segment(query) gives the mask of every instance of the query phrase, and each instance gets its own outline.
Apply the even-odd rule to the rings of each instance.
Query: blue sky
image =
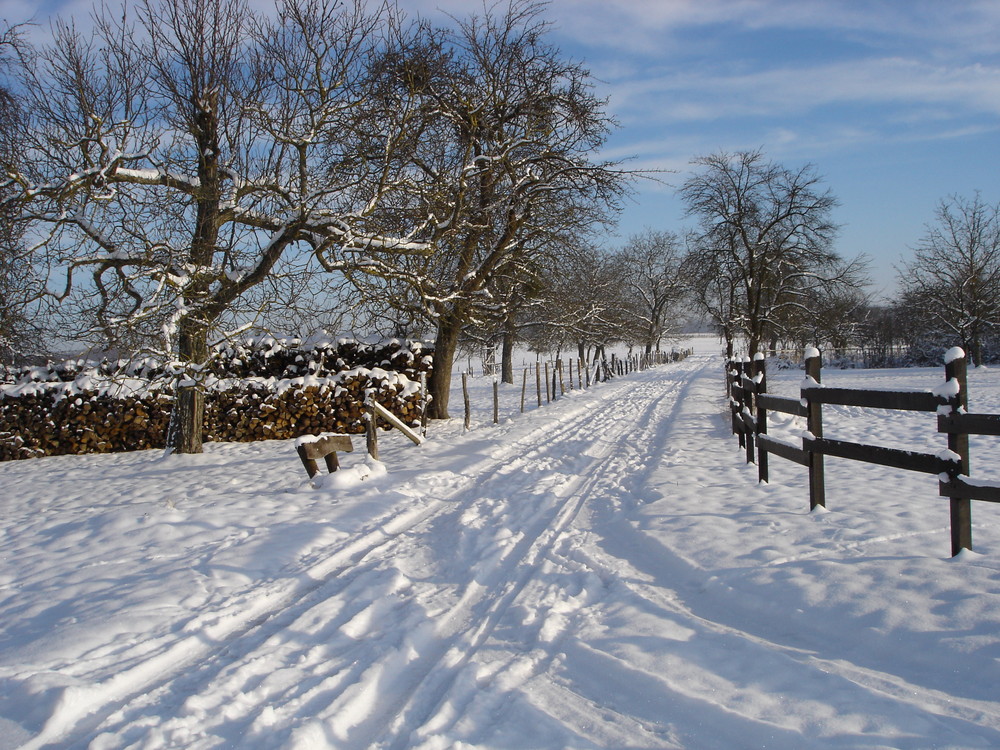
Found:
[[[552,0],[545,11],[553,26],[553,40],[566,54],[586,62],[622,127],[608,142],[607,155],[633,158],[633,167],[670,170],[664,177],[670,186],[644,184],[623,212],[619,235],[607,238],[613,246],[646,227],[679,231],[691,225],[672,189],[684,181],[692,157],[716,152],[761,148],[772,159],[793,168],[812,162],[841,203],[834,216],[842,227],[836,248],[844,256],[869,255],[877,290],[891,294],[897,265],[918,241],[939,200],[952,194],[971,195],[977,190],[991,203],[1000,202],[1000,0]],[[10,21],[69,7],[86,15],[90,0],[52,1],[0,0],[0,15]],[[460,15],[483,7],[478,0],[398,0],[402,8],[434,17],[438,8]]]
[[[793,167],[812,162],[841,203],[834,216],[841,229],[836,249],[845,256],[870,255],[876,288],[890,294],[895,283],[895,268],[919,240],[939,200],[951,194],[972,195],[977,189],[988,202],[1000,202],[1000,2],[956,0],[697,0],[553,0],[548,9],[563,50],[587,61],[623,127],[608,144],[613,155],[636,156],[636,166],[676,170],[666,179],[675,186],[684,180],[692,157],[714,152],[762,148],[770,158]],[[671,188],[644,186],[622,216],[622,235],[647,227],[677,230],[691,223]]]

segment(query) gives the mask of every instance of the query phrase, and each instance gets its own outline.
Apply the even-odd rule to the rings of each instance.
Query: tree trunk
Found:
[[[513,355],[515,339],[515,332],[511,321],[508,322],[503,335],[502,344],[501,382],[510,384],[514,383],[513,368]]]
[[[983,365],[982,356],[982,345],[980,336],[974,332],[969,339],[967,347],[968,360],[972,363],[973,367],[977,367]]]
[[[439,317],[435,344],[433,369],[428,380],[428,390],[432,398],[428,415],[433,419],[449,419],[448,406],[450,393],[451,375],[461,326],[459,322],[460,317],[455,312]]]
[[[177,387],[169,424],[166,445],[167,449],[176,453],[195,454],[203,452],[203,430],[205,406],[204,392],[201,386],[201,373],[193,370],[200,370],[208,358],[207,327],[189,317],[181,321],[178,342],[179,359],[187,365],[197,366],[184,374]]]

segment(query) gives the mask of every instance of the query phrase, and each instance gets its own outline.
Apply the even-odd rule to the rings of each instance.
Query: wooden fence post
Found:
[[[740,381],[742,397],[739,418],[742,424],[745,437],[746,463],[752,463],[755,458],[755,426],[752,430],[744,414],[753,417],[753,392],[747,389],[745,384],[747,380],[751,378],[752,364],[749,357],[745,357],[742,363]]]
[[[736,390],[732,387],[736,383],[737,373],[739,370],[739,366],[734,359],[726,359],[726,399],[729,403],[729,420],[734,435],[739,435],[740,432],[736,425]],[[740,446],[742,447],[744,441],[740,440]]]
[[[368,418],[366,426],[366,448],[369,455],[375,461],[379,460],[379,455],[377,435],[376,415],[374,405],[374,397],[372,397],[372,401],[368,406]]]
[[[963,548],[972,550],[971,517],[971,498],[950,498],[951,544],[952,556],[957,555]],[[959,349],[953,349],[945,355],[945,372],[946,382],[955,379],[959,391],[949,399],[953,413],[968,413],[968,400],[967,359],[964,352]],[[966,476],[970,476],[969,440],[968,433],[948,433],[948,449],[960,456],[959,466],[955,468],[956,473]],[[960,351],[962,356],[956,356]]]
[[[743,365],[742,361],[733,360],[729,376],[728,390],[730,399],[730,407],[733,433],[737,435],[739,446],[745,449],[746,443],[744,431],[741,426],[743,421],[741,416],[743,401],[742,377],[743,371]]]
[[[753,376],[756,382],[755,412],[756,422],[756,430],[758,437],[758,482],[769,482],[768,463],[768,453],[760,444],[759,435],[767,435],[767,410],[760,404],[759,395],[767,392],[766,367],[766,361],[763,353],[757,353],[754,359]]]
[[[498,425],[499,419],[499,394],[498,389],[499,389],[497,377],[494,375],[493,382],[493,423]]]
[[[520,411],[523,415],[525,406],[526,389],[528,369],[525,367],[523,371],[522,385],[522,389],[520,407]]]
[[[421,387],[422,401],[421,428],[422,434],[426,436],[428,417],[428,407],[429,401],[427,387],[427,372],[421,372]]]
[[[470,428],[470,421],[471,417],[470,410],[470,403],[468,387],[468,372],[462,372],[462,381],[464,405],[465,411],[464,428],[467,432]]]
[[[550,388],[549,377],[549,365],[547,360],[544,365],[545,375],[545,384],[546,404],[551,402]]]
[[[540,365],[537,359],[535,364],[536,386],[537,404],[540,408],[542,404],[541,385],[541,374]]]
[[[565,396],[565,386],[564,382],[563,373],[562,359],[560,358],[556,363],[556,367],[558,371],[559,378],[560,396]]]
[[[808,460],[810,495],[810,510],[814,509],[818,506],[825,506],[824,458],[822,454],[808,450],[808,440],[803,440],[803,448],[809,451]],[[807,430],[816,438],[823,438],[822,413],[822,404],[809,401],[807,407]],[[805,370],[807,378],[811,378],[818,385],[821,381],[822,358],[818,349],[812,347],[806,350]]]

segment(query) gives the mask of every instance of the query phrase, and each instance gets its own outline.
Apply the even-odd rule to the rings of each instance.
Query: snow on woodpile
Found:
[[[303,434],[325,431],[363,433],[363,401],[372,396],[408,425],[418,422],[423,411],[419,374],[430,369],[431,359],[422,343],[393,341],[374,346],[346,340],[303,348],[300,342],[265,337],[219,348],[201,381],[206,393],[205,440],[211,442],[239,442],[292,438]],[[78,361],[22,369],[13,381],[0,387],[0,461],[49,455],[123,451],[163,447],[173,401],[173,387],[185,373],[146,359],[142,362],[86,364]]]

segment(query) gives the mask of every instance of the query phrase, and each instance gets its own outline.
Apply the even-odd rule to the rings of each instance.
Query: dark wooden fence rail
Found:
[[[950,499],[952,555],[971,547],[971,499],[1000,503],[1000,484],[970,478],[969,434],[1000,436],[1000,415],[968,413],[967,363],[964,352],[956,348],[945,354],[945,381],[940,387],[924,391],[874,390],[824,387],[821,382],[822,357],[817,349],[806,350],[805,375],[798,399],[768,394],[765,359],[760,355],[752,362],[748,360],[727,362],[727,386],[734,432],[745,450],[747,464],[757,460],[759,481],[769,482],[768,455],[772,454],[809,468],[810,509],[826,505],[825,492],[824,456],[832,456],[905,470],[937,475],[939,479],[939,495]],[[823,435],[823,405],[840,405],[891,410],[937,413],[937,432],[947,435],[947,448],[936,454],[837,440]],[[769,412],[780,412],[806,418],[806,430],[799,446],[767,435],[767,416]]]

